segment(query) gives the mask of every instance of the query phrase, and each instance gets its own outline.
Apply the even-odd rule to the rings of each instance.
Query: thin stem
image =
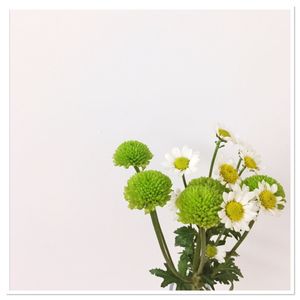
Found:
[[[229,257],[237,250],[241,243],[242,243],[249,233],[255,222],[253,219],[249,224],[249,231],[245,231],[241,237],[234,246],[226,255],[226,257]]]
[[[201,240],[200,227],[199,229],[199,233],[198,231],[196,242],[196,246],[194,256],[193,265],[192,269],[193,267],[193,274],[198,269],[200,261],[200,256],[201,244]]]
[[[219,236],[218,236],[216,241],[215,242],[216,246],[217,245],[225,231],[225,226],[219,234]]]
[[[206,249],[206,232],[204,228],[200,228],[201,242],[201,258],[198,270],[197,272],[199,275],[202,274],[203,269],[206,259],[205,255]]]
[[[246,168],[246,166],[244,166],[241,170],[238,175],[241,176],[244,171]]]
[[[156,233],[157,239],[159,243],[160,248],[167,264],[173,274],[184,282],[186,283],[190,283],[190,281],[185,278],[178,273],[175,267],[167,245],[160,225],[156,210],[154,210],[150,212],[150,214],[151,218],[155,233]],[[137,166],[134,166],[135,171],[139,174],[140,170]]]
[[[134,166],[135,171],[138,173],[140,172],[139,168],[136,166]]]
[[[213,155],[210,167],[209,173],[209,177],[213,176],[212,175],[214,165],[218,151],[222,142],[223,141],[219,140],[216,143],[216,145]]]
[[[183,182],[185,189],[187,186],[187,182],[186,181],[185,174],[182,175]]]
[[[241,159],[240,157],[237,165],[236,169],[238,172],[242,161],[242,157]]]
[[[152,223],[160,246],[164,257],[167,263],[171,269],[175,269],[175,267],[170,255],[169,251],[164,238],[160,225],[157,214],[156,210],[154,210],[150,212]]]
[[[150,214],[151,218],[155,233],[156,233],[157,239],[159,243],[160,248],[167,264],[173,274],[180,279],[185,282],[189,282],[186,278],[182,277],[177,271],[172,260],[171,256],[166,243],[163,233],[160,226],[159,220],[157,215],[156,210],[154,210],[150,212]]]

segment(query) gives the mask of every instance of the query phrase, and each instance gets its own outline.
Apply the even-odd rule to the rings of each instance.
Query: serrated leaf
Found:
[[[184,250],[181,255],[178,262],[178,269],[179,273],[185,276],[188,270],[189,266],[191,262],[191,258]]]
[[[243,276],[239,268],[235,265],[233,256],[225,260],[225,262],[216,266],[214,272],[214,280],[220,283],[225,284],[230,284],[232,285],[234,281],[239,281],[239,277],[243,277]]]
[[[172,273],[167,270],[163,270],[158,268],[154,269],[152,269],[151,268],[150,273],[158,277],[161,277],[163,280],[161,284],[161,287],[165,287],[172,283],[177,283],[178,281],[178,280]]]
[[[239,281],[239,278],[243,276],[240,270],[235,264],[233,256],[228,258],[226,258],[225,262],[220,264],[217,260],[211,260],[207,262],[204,268],[202,276],[202,280],[209,285],[214,289],[214,285],[218,283],[228,285],[230,285],[230,289],[233,289],[233,285],[235,281]]]
[[[191,272],[195,242],[196,237],[197,233],[195,229],[190,226],[185,226],[178,228],[174,233],[176,234],[175,241],[175,246],[179,246],[183,248],[183,250],[179,253],[181,254],[178,263],[178,269],[180,274],[185,276],[189,274]]]
[[[206,235],[207,233],[207,240],[211,240],[211,237],[214,236],[219,236],[220,233],[222,233],[222,238],[218,241],[219,242],[215,245],[218,246],[225,244],[225,239],[228,237],[232,237],[238,240],[241,238],[241,233],[224,227],[226,226],[222,223],[221,222],[218,226],[208,229]]]
[[[165,287],[173,283],[177,284],[176,285],[176,289],[185,290],[189,290],[190,288],[187,283],[184,282],[180,279],[174,275],[167,265],[168,264],[164,264],[166,270],[165,270],[158,268],[152,269],[151,268],[150,273],[158,277],[161,277],[163,280],[161,284],[161,287]]]
[[[178,228],[174,233],[176,234],[175,241],[175,246],[176,246],[185,247],[183,248],[189,247],[193,244],[195,236],[197,233],[195,229],[189,226],[185,226]]]

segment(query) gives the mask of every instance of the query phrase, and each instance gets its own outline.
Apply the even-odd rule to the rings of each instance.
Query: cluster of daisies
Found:
[[[286,200],[284,190],[280,183],[270,176],[259,174],[262,169],[260,156],[250,147],[234,136],[230,130],[223,126],[217,126],[216,133],[215,149],[211,161],[208,176],[204,176],[187,181],[186,176],[196,172],[201,162],[200,154],[185,146],[181,149],[177,147],[165,155],[164,167],[182,177],[184,187],[182,190],[174,189],[171,179],[162,172],[155,170],[145,170],[153,156],[148,147],[139,141],[127,141],[118,146],[114,154],[113,159],[115,165],[127,168],[132,167],[136,173],[130,177],[124,189],[124,197],[130,209],[139,209],[151,214],[152,221],[157,220],[156,208],[165,206],[167,202],[171,203],[176,212],[177,220],[184,224],[194,225],[198,228],[205,231],[223,224],[223,228],[243,234],[249,231],[261,211],[272,214],[276,214],[284,208]],[[220,246],[209,240],[206,246],[205,255],[207,259],[215,259],[220,263],[224,262],[226,255],[225,246]],[[230,144],[236,152],[236,161],[230,160],[225,160],[220,150]],[[156,232],[160,240],[161,230]],[[163,245],[162,250],[167,246]],[[156,224],[155,228],[160,227]],[[165,257],[167,262],[169,258]]]
[[[250,230],[249,225],[250,221],[255,221],[260,210],[273,215],[278,213],[284,208],[285,202],[283,189],[280,184],[270,177],[257,175],[261,169],[261,158],[251,147],[238,139],[228,129],[218,126],[216,130],[216,134],[217,138],[215,154],[227,143],[230,143],[238,149],[238,161],[229,160],[225,160],[221,154],[215,163],[216,154],[212,162],[215,166],[213,173],[213,177],[221,183],[225,189],[222,194],[222,200],[218,214],[220,222],[224,224],[226,228],[242,233]],[[193,173],[197,171],[200,160],[200,154],[185,146],[182,149],[174,148],[164,156],[166,160],[163,164],[164,167],[182,176],[186,182],[185,175]],[[215,257],[219,262],[223,262],[226,254],[224,246],[215,247],[208,244],[207,252],[208,257]],[[170,204],[173,210],[177,211],[179,207],[178,201],[181,192],[178,188],[172,195]],[[242,175],[246,170],[256,174],[243,180]],[[181,212],[179,212],[179,221],[182,221]]]

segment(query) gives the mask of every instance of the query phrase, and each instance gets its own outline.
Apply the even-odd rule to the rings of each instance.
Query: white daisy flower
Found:
[[[243,161],[243,165],[251,171],[258,172],[261,168],[260,163],[261,165],[261,159],[260,157],[251,147],[241,143],[239,153],[240,156]]]
[[[237,139],[236,138],[233,134],[227,127],[222,124],[217,124],[216,131],[216,135],[221,139],[227,142],[233,142],[231,143],[235,144],[237,143]]]
[[[245,231],[249,231],[249,222],[256,218],[258,208],[255,202],[256,194],[255,192],[250,192],[248,187],[244,184],[242,188],[238,185],[235,185],[230,193],[223,192],[223,202],[221,205],[221,209],[218,213],[222,223],[225,224],[226,228],[232,229],[238,232]]]
[[[216,168],[214,172],[214,173],[218,179],[222,184],[227,184],[230,186],[232,186],[240,182],[240,178],[235,166],[236,166],[233,160],[225,160],[222,155],[221,155],[217,161],[216,164]]]
[[[258,201],[259,204],[261,209],[265,212],[270,213],[274,215],[280,212],[279,206],[283,206],[286,204],[281,196],[277,196],[275,195],[278,189],[278,188],[277,184],[273,184],[271,185],[264,181],[263,181],[258,184],[258,188],[253,191],[256,193]]]
[[[215,258],[219,263],[224,263],[225,261],[226,253],[225,246],[217,246],[219,247],[209,244],[208,244],[206,248],[206,256],[211,259],[211,258]]]
[[[166,162],[164,162],[164,166],[169,169],[174,171],[180,175],[187,174],[197,171],[197,166],[200,159],[199,158],[199,154],[191,149],[185,146],[180,150],[178,147],[172,149],[171,153],[167,153],[165,156],[166,160]]]

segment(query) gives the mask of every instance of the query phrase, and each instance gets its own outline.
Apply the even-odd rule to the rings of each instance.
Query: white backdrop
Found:
[[[132,171],[113,167],[112,156],[118,144],[127,139],[137,139],[148,144],[154,155],[150,168],[161,168],[164,154],[174,146],[188,145],[201,153],[201,168],[194,177],[207,174],[214,145],[214,127],[217,122],[224,122],[260,153],[267,173],[276,178],[284,185],[289,202],[290,167],[289,87],[289,11],[259,11],[29,11],[12,11],[11,17],[11,150],[10,249],[10,288],[17,290],[35,289],[120,290],[159,290],[160,280],[149,273],[149,269],[162,266],[163,260],[148,216],[140,211],[130,211],[123,199],[123,188]],[[240,249],[239,263],[245,278],[235,286],[241,290],[282,290],[290,288],[290,213],[288,204],[281,217],[261,217]],[[172,253],[176,255],[172,233],[178,225],[168,207],[157,210]],[[182,183],[175,179],[176,186],[181,187]]]

